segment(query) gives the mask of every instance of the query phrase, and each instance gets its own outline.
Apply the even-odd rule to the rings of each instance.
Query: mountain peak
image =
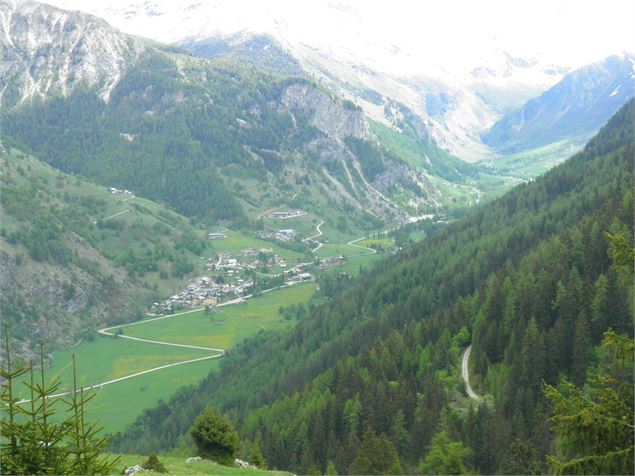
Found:
[[[139,55],[143,48],[139,43],[109,25],[102,19],[77,11],[67,11],[49,5],[28,1],[0,1],[0,40],[3,68],[0,80],[0,100],[3,104],[12,105],[33,97],[44,98],[55,94],[67,95],[74,89],[81,85],[91,88],[98,88],[101,99],[108,100],[111,91],[131,62]]]

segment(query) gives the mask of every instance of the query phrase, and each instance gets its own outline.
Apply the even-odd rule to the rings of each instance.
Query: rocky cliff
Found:
[[[361,109],[349,102],[342,102],[332,97],[327,93],[308,84],[294,84],[286,88],[281,98],[282,105],[292,110],[297,109],[312,115],[312,125],[323,132],[328,136],[339,140],[349,137],[362,139],[367,137],[369,131],[368,124]]]
[[[96,17],[79,12],[64,11],[41,3],[8,0],[0,0],[0,99],[3,105],[12,105],[33,97],[45,98],[53,94],[67,95],[80,85],[97,89],[100,96],[105,100],[128,67],[139,55],[143,48],[139,42],[111,27],[104,21]]]

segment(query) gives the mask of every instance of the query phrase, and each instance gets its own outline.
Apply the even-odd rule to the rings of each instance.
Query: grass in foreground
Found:
[[[168,472],[164,474],[185,475],[211,475],[226,476],[249,475],[289,475],[290,473],[275,471],[269,471],[250,468],[240,468],[224,466],[208,460],[203,460],[187,463],[185,457],[163,456],[159,455],[159,459],[165,466]],[[121,458],[117,468],[122,470],[112,474],[122,474],[124,469],[135,465],[141,465],[148,458],[140,455],[127,455],[114,455]]]

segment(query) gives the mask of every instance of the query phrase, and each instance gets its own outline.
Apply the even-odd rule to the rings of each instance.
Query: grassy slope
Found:
[[[243,475],[247,476],[268,475],[288,475],[289,473],[278,471],[268,471],[251,468],[237,468],[219,465],[211,461],[204,460],[188,463],[185,457],[163,456],[159,456],[160,461],[166,466],[167,474],[186,475],[197,475],[238,476]],[[118,455],[121,459],[117,467],[122,469],[142,463],[147,459],[147,457],[136,455]],[[121,472],[115,472],[112,474],[121,474]]]
[[[523,179],[529,179],[537,176],[556,166],[581,149],[589,138],[586,136],[582,137],[576,137],[559,141],[543,146],[512,154],[506,155],[486,161],[492,168],[506,174]]]

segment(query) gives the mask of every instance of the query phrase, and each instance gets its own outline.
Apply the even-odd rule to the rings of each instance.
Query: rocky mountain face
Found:
[[[520,108],[506,115],[483,135],[483,142],[494,148],[501,154],[512,153],[541,146],[572,137],[583,140],[593,134],[623,105],[635,95],[635,56],[626,54],[620,56],[612,56],[600,62],[579,69],[567,75],[557,84],[537,97],[530,100]]]
[[[139,42],[111,27],[104,20],[79,12],[65,11],[44,4],[26,1],[2,0],[0,4],[0,101],[6,105],[13,105],[32,97],[45,97],[56,94],[67,95],[79,86],[95,88],[100,97],[107,100],[113,88],[131,64],[135,62],[144,47]]]
[[[244,32],[231,35],[211,37],[201,40],[190,38],[177,42],[176,45],[203,57],[212,59],[227,58],[250,64],[283,76],[306,76],[305,72],[296,58],[295,58],[270,36],[262,34],[249,34]]]
[[[386,149],[371,132],[367,111],[306,78],[280,75],[282,71],[243,61],[239,55],[221,53],[210,60],[190,55],[179,49],[128,37],[95,17],[28,2],[12,3],[2,3],[5,52],[2,112],[6,120],[5,134],[30,148],[46,162],[66,172],[90,176],[104,185],[134,190],[138,194],[168,204],[185,215],[243,222],[267,200],[276,205],[301,191],[307,205],[342,214],[361,223],[370,218],[385,221],[401,220],[427,206],[453,206],[428,178],[426,169],[417,169]],[[428,140],[426,123],[406,108],[395,106],[390,113],[398,127],[413,129],[421,140]],[[265,38],[241,44],[239,51],[252,53],[252,59],[275,47]],[[374,181],[382,174],[400,179]],[[28,98],[34,99],[19,108],[12,107]],[[241,186],[255,191],[247,196],[241,192]],[[403,166],[413,170],[404,174]],[[273,53],[279,58],[283,49]]]
[[[474,161],[489,155],[488,148],[481,143],[480,135],[505,113],[512,110],[558,81],[566,70],[552,65],[545,65],[515,57],[503,52],[493,59],[484,59],[484,66],[458,76],[436,67],[431,66],[426,74],[404,76],[378,71],[351,58],[346,60],[310,46],[286,41],[282,33],[275,38],[244,33],[230,37],[231,42],[220,36],[187,40],[176,44],[202,56],[212,58],[218,55],[219,44],[223,45],[224,53],[245,62],[261,66],[272,60],[259,60],[243,52],[254,49],[253,44],[261,44],[267,39],[266,46],[260,47],[264,58],[270,58],[273,50],[278,57],[284,51],[284,58],[292,58],[300,67],[301,72],[361,107],[367,116],[389,127],[399,129],[401,111],[407,110],[412,123],[416,122],[422,125],[420,133],[440,147],[466,161]]]
[[[367,138],[369,133],[368,124],[360,108],[349,102],[341,103],[333,100],[326,92],[319,90],[308,84],[295,84],[286,88],[281,97],[281,104],[289,110],[303,110],[312,116],[311,124],[328,136],[337,140],[342,140],[348,137],[363,139]]]

